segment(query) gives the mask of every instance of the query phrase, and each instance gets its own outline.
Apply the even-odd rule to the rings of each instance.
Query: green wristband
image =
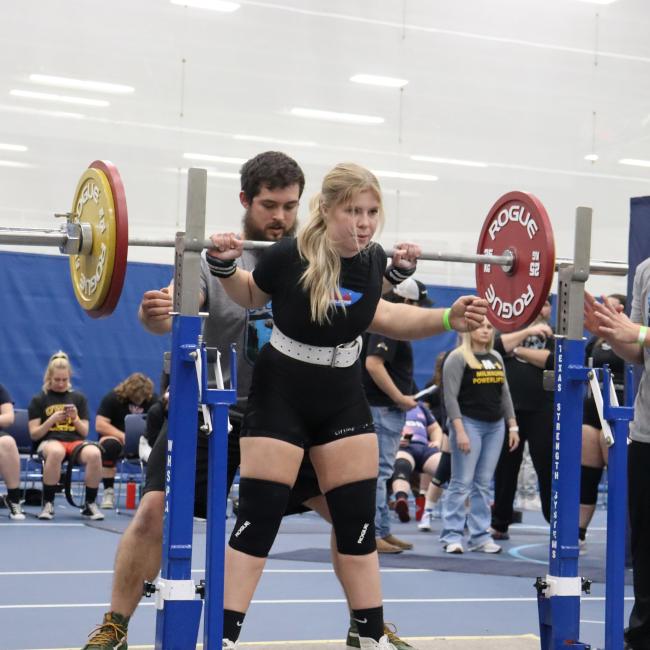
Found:
[[[450,314],[451,312],[451,308],[446,308],[444,312],[442,320],[444,329],[447,331],[451,331],[453,329],[449,321]]]
[[[647,334],[648,330],[648,326],[640,326],[640,327],[637,339],[638,343],[643,347],[645,346],[645,341]]]

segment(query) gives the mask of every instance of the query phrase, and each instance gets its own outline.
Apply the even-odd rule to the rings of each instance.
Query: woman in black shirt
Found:
[[[67,355],[63,352],[59,351],[50,358],[45,372],[42,390],[32,398],[28,408],[30,438],[36,442],[38,451],[44,460],[43,477],[43,507],[38,519],[51,520],[54,516],[54,499],[63,461],[70,458],[77,448],[85,442],[89,429],[89,415],[86,397],[81,393],[72,389],[71,383],[72,369]],[[81,511],[82,516],[95,520],[105,519],[95,504],[101,472],[101,455],[98,445],[87,445],[79,452],[78,461],[85,466],[85,504]]]
[[[489,531],[490,521],[490,486],[504,439],[504,418],[508,423],[508,446],[511,452],[519,445],[518,428],[501,355],[493,349],[495,328],[486,320],[478,329],[463,335],[460,347],[450,354],[443,367],[445,405],[450,423],[451,478],[443,511],[443,525],[440,537],[447,553],[464,553],[462,541],[466,522],[469,532],[469,550],[497,554],[502,548],[493,542]],[[470,503],[469,515],[465,511],[465,503],[468,496]]]
[[[268,249],[252,273],[237,268],[233,260],[241,255],[243,242],[233,233],[214,235],[208,257],[212,273],[220,278],[229,296],[245,308],[259,308],[271,300],[275,323],[270,343],[262,349],[255,365],[247,411],[242,425],[240,499],[238,518],[226,552],[224,631],[224,647],[232,647],[262,571],[304,453],[307,449],[330,508],[339,553],[341,577],[359,630],[361,649],[393,647],[384,633],[381,592],[374,531],[375,497],[378,458],[377,443],[370,411],[363,392],[359,355],[361,334],[366,330],[401,339],[421,338],[453,328],[463,330],[478,326],[486,312],[486,302],[473,297],[460,298],[450,310],[426,309],[381,301],[385,272],[398,282],[413,271],[419,248],[411,244],[397,245],[392,267],[386,270],[386,254],[371,238],[384,218],[378,181],[370,171],[353,164],[341,164],[326,175],[321,192],[312,202],[310,219],[296,240],[282,240]]]

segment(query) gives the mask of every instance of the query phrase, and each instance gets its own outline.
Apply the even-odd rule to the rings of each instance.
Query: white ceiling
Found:
[[[336,162],[352,159],[373,169],[436,175],[437,181],[383,179],[388,221],[381,241],[391,246],[398,238],[415,238],[427,249],[473,251],[485,215],[499,195],[516,188],[538,195],[551,215],[560,257],[573,255],[573,215],[578,204],[594,208],[592,255],[598,259],[626,259],[629,198],[650,194],[650,168],[619,165],[619,158],[650,159],[650,3],[646,0],[620,0],[605,6],[577,0],[246,0],[232,14],[175,6],[167,0],[25,0],[3,3],[0,12],[0,142],[27,146],[24,152],[0,151],[0,226],[51,227],[54,212],[69,209],[78,177],[94,158],[111,159],[121,171],[127,194],[133,236],[171,236],[184,222],[186,152],[246,158],[268,148],[285,150],[301,163],[308,179],[306,197],[315,192],[324,173]],[[208,218],[210,230],[237,228],[241,216],[236,178],[209,177]],[[136,89],[128,95],[50,88],[29,81],[34,73],[126,84]],[[360,126],[305,119],[288,113],[295,106],[383,117],[382,125]],[[467,265],[434,263],[421,266],[423,279],[439,284],[472,285],[473,269]],[[9,95],[15,89],[109,100],[109,107],[74,106]],[[409,80],[403,90],[360,85],[348,80],[359,73],[397,77]],[[413,154],[489,163],[480,168],[411,160]],[[133,249],[129,258],[172,262],[172,250]],[[622,279],[595,278],[589,285],[594,290],[621,290]],[[313,145],[237,140],[237,133]],[[213,170],[235,174],[238,165],[213,163]],[[76,112],[83,117],[59,117],[50,111]],[[6,167],[2,161],[26,163],[27,167]],[[591,152],[600,156],[596,163],[583,160]]]

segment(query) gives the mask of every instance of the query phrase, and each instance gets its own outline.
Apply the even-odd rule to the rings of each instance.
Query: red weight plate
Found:
[[[528,192],[512,191],[499,198],[491,209],[483,225],[477,248],[477,253],[501,255],[510,250],[515,257],[513,268],[507,272],[498,264],[476,264],[476,278],[478,294],[489,302],[488,320],[501,332],[510,332],[523,328],[532,322],[539,313],[549,294],[555,271],[555,248],[552,227],[547,213],[540,200]]]
[[[107,178],[113,195],[116,230],[116,245],[113,272],[109,289],[103,304],[97,309],[87,311],[88,315],[94,318],[102,318],[111,315],[119,300],[122,290],[126,272],[128,253],[128,214],[124,186],[117,168],[114,164],[108,161],[95,160],[88,166],[103,172]]]

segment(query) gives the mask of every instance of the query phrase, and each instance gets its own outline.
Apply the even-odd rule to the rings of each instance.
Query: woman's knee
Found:
[[[149,492],[144,494],[133,519],[130,526],[131,533],[141,538],[147,538],[162,539],[164,510],[164,492]]]
[[[347,555],[366,555],[374,552],[376,548],[374,521],[376,508],[375,503],[377,479],[366,479],[339,486],[327,492],[326,497],[331,515],[339,553]]]
[[[18,456],[18,451],[16,443],[13,437],[5,435],[0,437],[0,456],[5,457],[10,457],[14,455]]]

